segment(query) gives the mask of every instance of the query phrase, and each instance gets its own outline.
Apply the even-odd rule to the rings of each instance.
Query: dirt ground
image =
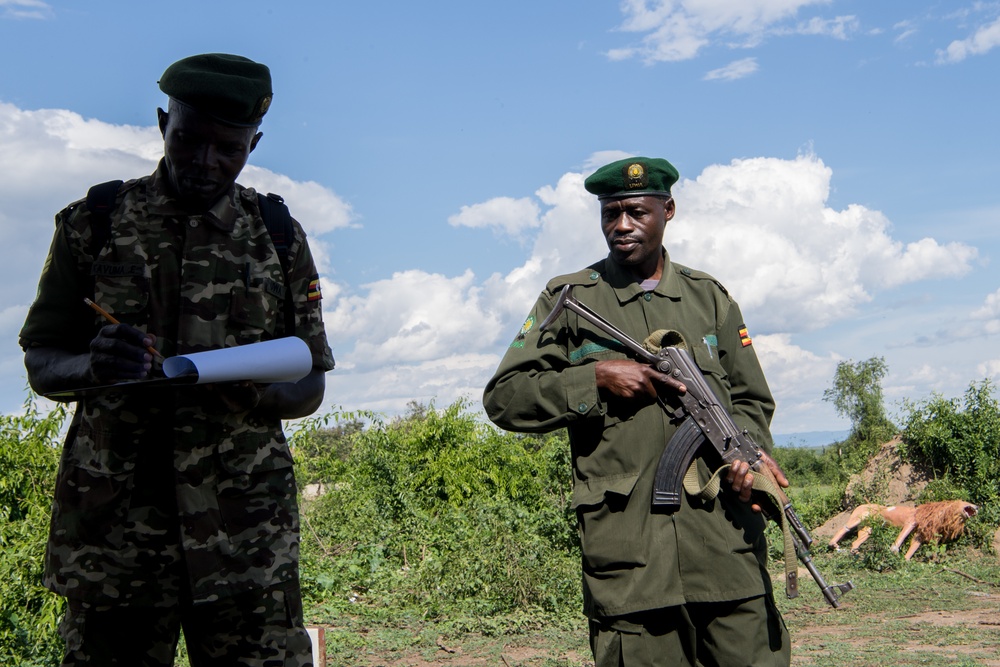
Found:
[[[905,615],[877,614],[854,616],[852,622],[831,624],[828,613],[840,613],[821,608],[800,608],[784,612],[792,637],[792,666],[805,666],[836,664],[841,667],[892,664],[876,657],[883,651],[882,642],[891,641],[901,656],[914,656],[909,664],[928,664],[924,655],[937,655],[943,662],[929,664],[959,664],[983,667],[1000,667],[1000,587],[991,592],[971,595],[967,607],[961,610],[927,611]],[[357,658],[352,664],[371,667],[594,667],[586,641],[585,628],[566,640],[577,645],[563,648],[547,645],[544,638],[530,636],[488,639],[472,635],[466,640],[448,641],[438,637],[436,646],[373,654]],[[952,630],[961,630],[973,639],[941,640]],[[326,667],[341,664],[331,658]],[[896,639],[902,631],[905,640]],[[884,636],[880,628],[887,628]]]

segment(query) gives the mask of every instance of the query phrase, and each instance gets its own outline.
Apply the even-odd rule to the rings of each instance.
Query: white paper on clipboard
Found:
[[[171,357],[163,361],[163,373],[168,378],[197,376],[196,384],[249,380],[258,383],[294,382],[306,376],[312,368],[312,357],[307,344],[302,339],[294,336],[240,346]]]

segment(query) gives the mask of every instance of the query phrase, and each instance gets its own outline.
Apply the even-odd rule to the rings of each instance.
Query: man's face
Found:
[[[261,136],[254,128],[242,128],[225,125],[189,107],[171,101],[169,114],[158,109],[159,126],[164,139],[164,154],[170,185],[176,198],[187,208],[193,211],[205,211],[231,188]]]
[[[602,229],[612,256],[616,262],[629,268],[641,278],[651,278],[660,267],[662,242],[666,222],[672,218],[674,213],[674,200],[650,196],[635,197],[602,201],[601,207],[601,221]]]

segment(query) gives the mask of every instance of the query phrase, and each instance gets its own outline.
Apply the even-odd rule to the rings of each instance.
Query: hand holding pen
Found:
[[[92,377],[99,382],[139,379],[147,377],[152,367],[152,361],[154,357],[162,359],[162,355],[153,347],[156,337],[119,321],[91,300],[84,298],[85,303],[111,324],[102,328],[90,344],[91,356],[90,364]]]

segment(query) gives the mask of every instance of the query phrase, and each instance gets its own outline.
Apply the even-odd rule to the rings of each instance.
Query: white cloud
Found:
[[[980,377],[991,379],[995,381],[1000,381],[1000,358],[989,360],[980,364],[977,369]]]
[[[851,315],[877,291],[924,279],[961,276],[969,271],[977,250],[959,243],[941,245],[929,238],[906,244],[891,238],[889,221],[880,213],[855,204],[840,212],[826,206],[832,173],[816,156],[805,155],[793,160],[757,158],[710,166],[694,180],[684,180],[674,188],[679,213],[667,228],[666,244],[674,259],[708,271],[723,282],[745,307],[754,309],[759,327],[771,331],[799,331],[816,329]]]
[[[916,25],[912,20],[906,20],[893,25],[893,29],[899,31],[899,34],[894,38],[893,43],[898,45],[907,40],[918,32]]]
[[[484,386],[500,361],[500,354],[465,353],[459,348],[451,355],[421,362],[389,364],[357,370],[344,365],[338,360],[338,369],[327,376],[327,406],[341,405],[350,410],[368,410],[391,415],[403,413],[410,401],[427,405],[433,402],[440,408],[460,399],[468,399],[473,410],[479,407]]]
[[[818,17],[814,17],[804,22],[799,23],[790,33],[804,35],[828,36],[836,39],[845,40],[852,34],[858,31],[860,27],[860,23],[856,17],[852,16],[839,16],[832,19],[825,19]],[[780,35],[784,31],[778,31]]]
[[[880,213],[855,205],[838,212],[827,205],[832,171],[813,155],[793,159],[759,158],[711,166],[695,179],[674,186],[679,214],[667,229],[666,244],[673,258],[718,276],[737,297],[755,332],[754,344],[781,408],[780,421],[783,430],[821,430],[838,421],[821,397],[841,357],[831,351],[811,352],[793,340],[823,326],[852,316],[877,293],[910,281],[949,277],[967,272],[976,250],[960,244],[941,245],[929,238],[908,244],[892,238],[889,221]],[[367,406],[393,406],[398,413],[416,392],[440,385],[439,400],[452,400],[468,387],[475,399],[546,281],[555,275],[579,270],[608,253],[600,231],[597,201],[583,189],[584,173],[568,172],[553,185],[539,188],[534,196],[535,207],[522,207],[537,231],[523,264],[507,272],[479,278],[469,271],[454,277],[417,271],[401,271],[388,278],[326,300],[330,337],[341,349],[334,352],[353,366],[339,366],[329,399],[337,402],[337,386],[349,387],[352,398],[363,396]],[[398,381],[414,385],[395,399]],[[469,377],[455,377],[456,364],[462,365]],[[814,423],[816,413],[829,416],[823,424]],[[389,369],[389,381],[376,369]]]
[[[984,333],[1000,333],[1000,288],[997,291],[987,296],[983,306],[973,312],[971,316],[973,319],[986,321],[983,327]]]
[[[796,33],[832,35],[839,38],[858,26],[853,17],[840,17],[828,21],[814,19],[795,27],[782,26],[783,22],[793,19],[800,9],[815,5],[828,4],[830,0],[746,0],[742,2],[728,2],[723,0],[626,0],[621,7],[626,18],[619,29],[625,32],[647,33],[640,44],[610,50],[607,55],[615,61],[640,56],[646,63],[679,61],[694,58],[702,48],[714,41],[737,39],[741,47],[755,47],[768,33],[781,34]]]
[[[24,19],[45,19],[50,18],[54,14],[50,5],[40,0],[0,0],[0,8],[3,18]]]
[[[539,209],[536,203],[529,198],[515,199],[508,197],[497,197],[486,202],[469,206],[463,206],[458,214],[453,215],[448,218],[449,225],[476,228],[493,228],[512,236],[517,236],[527,229],[537,227],[541,224],[539,218]]]
[[[987,319],[1000,318],[1000,288],[997,291],[987,296],[984,305],[972,313],[972,317],[979,319]]]
[[[366,369],[387,365],[408,364],[444,359],[453,355],[489,348],[503,333],[496,318],[488,313],[480,297],[481,288],[476,285],[471,270],[452,278],[417,270],[395,272],[391,278],[360,286],[356,293],[345,288],[339,298],[327,301],[324,317],[332,341],[353,340],[352,362],[357,368]]]
[[[759,68],[756,58],[748,57],[730,63],[724,67],[709,71],[704,77],[704,80],[725,80],[730,81],[744,78],[756,72]]]
[[[991,23],[978,28],[972,36],[966,39],[951,42],[946,49],[937,51],[937,64],[951,64],[960,62],[971,56],[985,54],[1000,45],[1000,17]]]
[[[636,154],[617,150],[606,150],[604,151],[597,151],[591,154],[585,161],[583,165],[584,174],[588,175],[592,173],[602,166],[618,160],[634,156]]]

